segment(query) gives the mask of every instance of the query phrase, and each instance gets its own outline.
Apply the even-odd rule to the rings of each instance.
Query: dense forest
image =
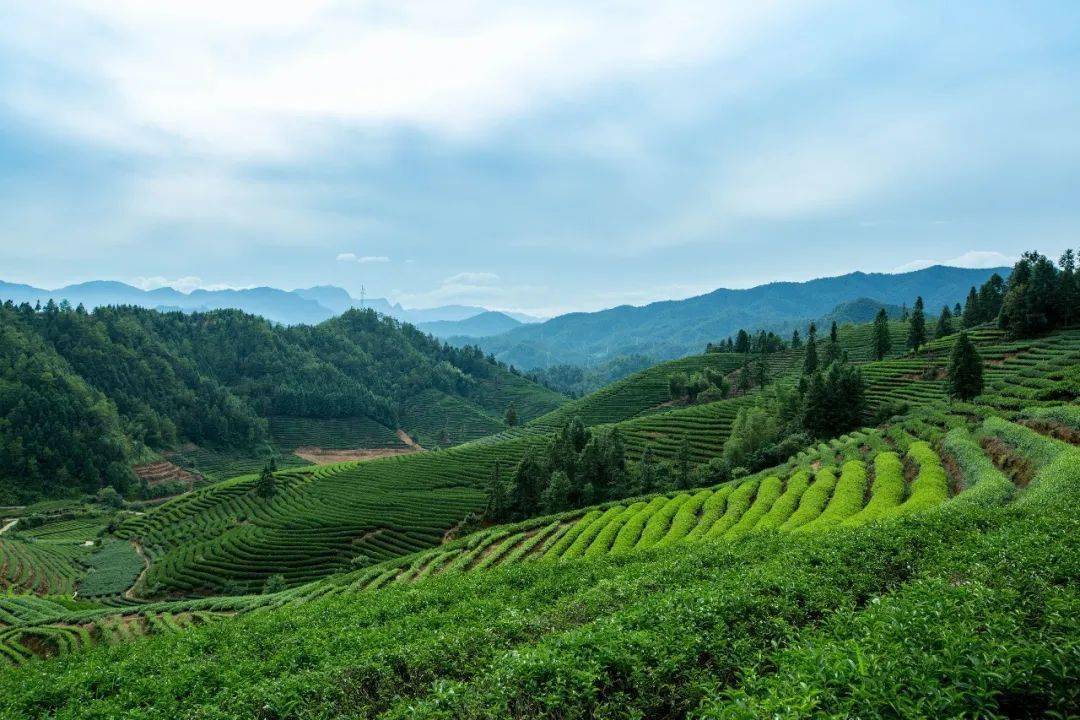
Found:
[[[102,307],[91,311],[49,301],[43,308],[9,302],[0,307],[0,477],[0,500],[55,493],[74,486],[87,492],[109,484],[123,491],[132,480],[129,464],[140,454],[186,442],[213,447],[254,448],[267,442],[266,416],[320,418],[367,417],[394,429],[403,404],[425,391],[434,390],[484,405],[485,382],[510,375],[475,347],[453,348],[410,326],[368,310],[353,310],[319,325],[284,327],[239,311],[226,310],[201,313],[160,312],[134,307]]]

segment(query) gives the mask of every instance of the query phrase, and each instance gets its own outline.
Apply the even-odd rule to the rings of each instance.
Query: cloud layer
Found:
[[[0,264],[7,279],[53,285],[100,277],[207,285],[294,287],[330,283],[427,304],[449,301],[549,312],[652,300],[717,287],[942,262],[1000,264],[1032,245],[1055,254],[1077,238],[1080,216],[1074,189],[1080,185],[1080,51],[1075,41],[1080,5],[1053,1],[1022,8],[1001,0],[962,0],[942,6],[803,0],[580,3],[482,0],[348,3],[165,2],[78,0],[0,2],[0,127]]]

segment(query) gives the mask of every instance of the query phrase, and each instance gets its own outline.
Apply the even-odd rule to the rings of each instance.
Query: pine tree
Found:
[[[1058,303],[1061,322],[1066,325],[1070,325],[1080,319],[1080,277],[1077,273],[1076,255],[1072,249],[1067,249],[1059,259],[1059,266],[1061,270],[1059,281]]]
[[[259,478],[256,483],[256,491],[259,496],[267,499],[273,497],[276,492],[276,480],[269,462],[262,470]]]
[[[880,361],[886,356],[891,349],[892,343],[888,318],[885,308],[881,308],[875,318],[873,330],[873,350],[875,358]]]
[[[675,400],[679,400],[686,396],[689,380],[686,373],[679,371],[669,375],[669,391],[671,399]]]
[[[743,365],[739,375],[739,388],[742,393],[747,393],[752,387],[752,381],[749,360]]]
[[[978,298],[976,289],[973,285],[969,291],[965,304],[962,316],[962,324],[964,328],[968,329],[980,324],[981,320],[980,316]]]
[[[804,358],[803,375],[811,375],[817,371],[819,365],[816,344],[816,325],[812,322],[809,327],[806,344],[806,348]]]
[[[544,512],[549,513],[559,512],[570,507],[570,496],[571,484],[568,476],[564,471],[558,470],[553,473],[547,486],[541,493],[541,502]]]
[[[841,347],[839,343],[837,322],[833,321],[831,325],[829,342],[826,348],[825,359],[826,366],[830,365],[834,362],[840,359],[841,353]]]
[[[920,295],[916,300],[910,322],[907,344],[909,348],[918,353],[919,348],[926,344],[927,338],[925,320],[923,299]]]
[[[983,361],[965,331],[961,331],[953,348],[948,369],[948,390],[951,397],[963,400],[970,400],[982,392],[984,383],[983,378]]]
[[[767,384],[769,379],[768,368],[768,364],[765,356],[763,353],[756,365],[756,382],[759,387],[764,388]]]
[[[940,338],[953,334],[952,313],[946,304],[942,309],[935,331],[935,337]]]
[[[750,338],[748,333],[744,329],[740,329],[737,334],[737,337],[734,348],[736,353],[747,354],[750,350]]]
[[[512,401],[507,408],[505,415],[505,422],[508,427],[513,427],[517,425],[518,419],[516,409]]]
[[[959,320],[962,316],[963,311],[961,305],[958,301],[954,306],[952,311],[954,319],[955,318]]]
[[[543,470],[534,457],[531,451],[527,451],[516,469],[511,486],[509,504],[514,514],[518,517],[527,517],[535,513],[540,503],[540,495],[544,481]]]
[[[492,522],[500,522],[506,519],[508,506],[506,491],[501,478],[501,463],[496,460],[489,484],[487,504],[484,513],[484,518]]]
[[[688,489],[691,485],[690,471],[691,465],[691,451],[688,437],[684,435],[679,447],[676,457],[676,474],[675,476],[677,489]]]
[[[792,349],[797,349],[802,347],[802,341],[798,329],[795,329],[793,332],[790,345]]]

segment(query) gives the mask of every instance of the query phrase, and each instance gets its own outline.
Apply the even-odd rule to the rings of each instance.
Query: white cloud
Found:
[[[58,7],[22,6],[4,34],[43,63],[58,64],[96,90],[92,98],[55,97],[49,90],[27,83],[12,96],[16,107],[53,127],[130,147],[166,146],[180,138],[189,150],[207,150],[229,156],[304,153],[318,146],[311,124],[404,125],[455,137],[467,136],[552,103],[571,100],[598,84],[663,69],[690,66],[733,54],[781,22],[792,22],[805,0],[770,0],[756,3],[656,2],[629,0],[617,8],[578,2],[505,3],[494,0],[394,3],[375,0],[351,5],[332,2],[284,3],[191,1],[179,4],[166,2],[61,0]]]
[[[977,269],[982,268],[1004,267],[1013,265],[1017,258],[995,251],[970,250],[958,256],[942,260],[917,260],[895,267],[891,272],[898,273],[909,272],[937,265]]]
[[[217,283],[205,284],[199,276],[187,276],[171,279],[161,276],[140,276],[132,279],[131,284],[140,289],[147,291],[166,287],[174,289],[184,293],[190,293],[195,290],[207,290],[211,291],[224,290],[234,290],[247,289],[254,286],[237,286],[224,283]]]
[[[195,276],[186,276],[174,279],[169,279],[162,276],[139,276],[130,283],[141,290],[151,290],[165,287],[169,287],[187,293],[202,286],[202,278]]]
[[[378,263],[385,263],[390,262],[389,256],[359,256],[351,252],[337,254],[336,260],[340,262],[352,262],[361,264]]]
[[[462,272],[443,280],[443,285],[478,285],[487,286],[499,282],[500,278],[497,274],[486,272]]]

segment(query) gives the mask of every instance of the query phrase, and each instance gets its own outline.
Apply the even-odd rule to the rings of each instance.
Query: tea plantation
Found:
[[[738,410],[754,402],[755,393],[699,404],[671,403],[667,379],[674,370],[737,372],[738,357],[721,352],[665,363],[518,427],[447,449],[366,461],[280,469],[267,493],[254,473],[214,482],[139,513],[58,518],[0,534],[0,641],[0,717],[492,717],[1068,717],[1080,712],[1080,577],[1077,504],[1080,500],[1079,329],[1017,342],[986,326],[971,335],[986,363],[984,392],[969,403],[947,400],[944,373],[953,340],[932,340],[921,353],[862,363],[871,411],[888,402],[908,408],[883,423],[805,448],[782,464],[720,485],[644,495],[455,535],[455,527],[483,505],[495,463],[510,470],[529,450],[540,451],[568,418],[618,428],[631,459],[648,446],[661,458],[674,458],[685,441],[695,464],[720,455]],[[297,443],[308,430],[283,423],[275,431],[282,444]],[[798,365],[778,354],[772,360],[794,375]],[[325,442],[356,429],[326,427]]]

